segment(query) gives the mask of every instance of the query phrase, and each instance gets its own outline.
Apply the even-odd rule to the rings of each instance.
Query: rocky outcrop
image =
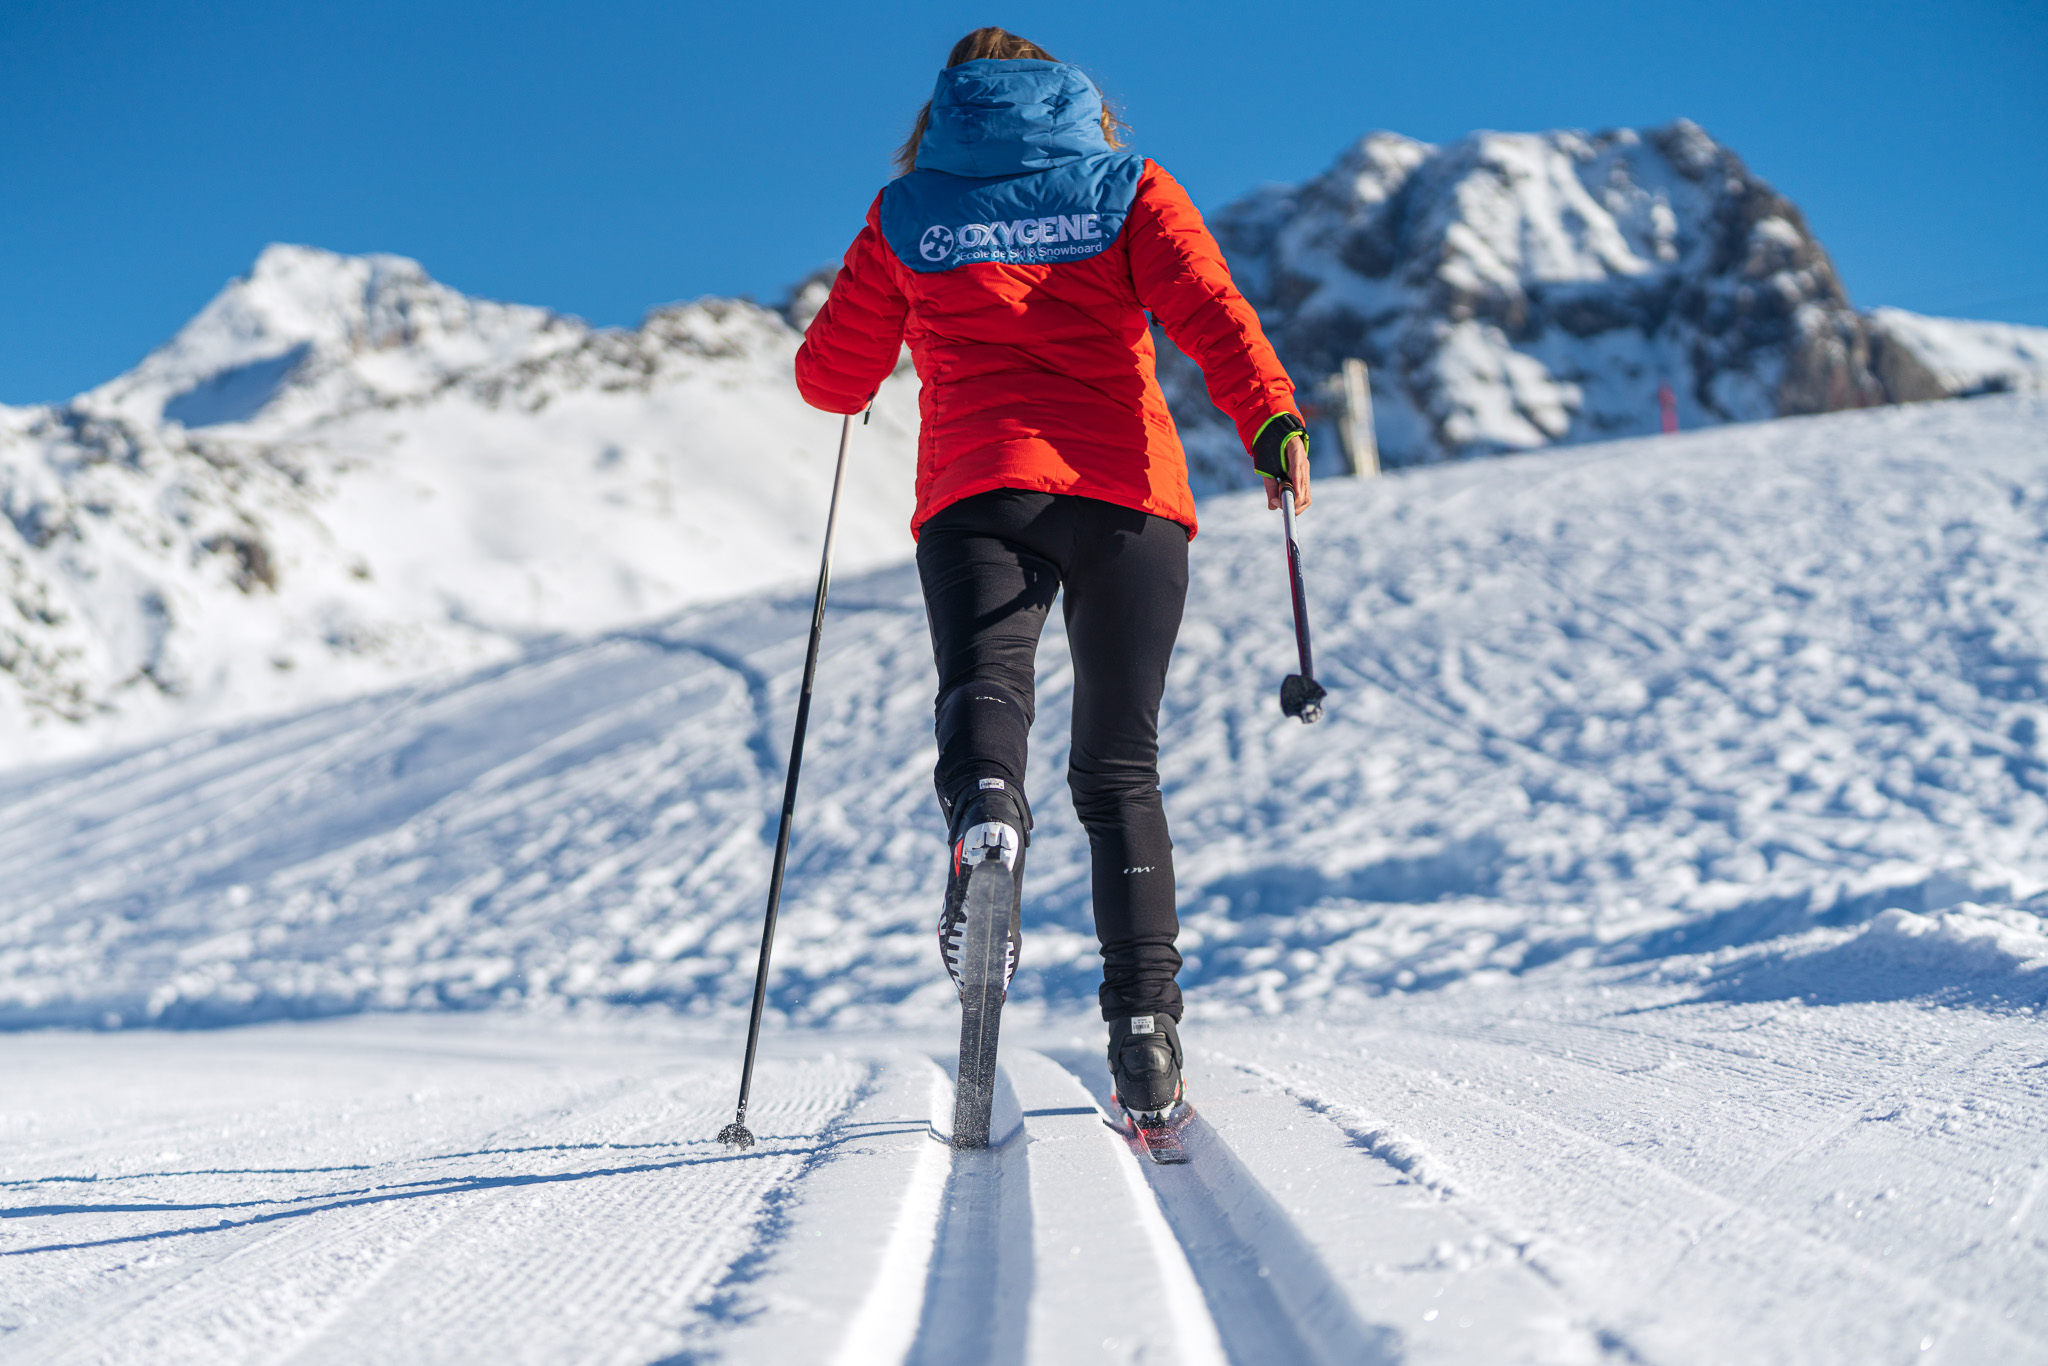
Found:
[[[1364,138],[1314,181],[1259,190],[1216,213],[1211,224],[1290,370],[1309,396],[1351,356],[1369,364],[1383,460],[1392,465],[1423,463],[1657,431],[1660,387],[1670,386],[1681,425],[1694,426],[1864,406],[1925,393],[1904,361],[1885,362],[1871,323],[1853,308],[1832,263],[1797,208],[1696,125],[1683,121],[1645,132],[1481,134],[1441,147],[1382,132]],[[1210,409],[1190,365],[1175,352],[1161,366],[1205,478],[1231,483],[1242,460]]]
[[[2011,324],[1928,317],[1892,308],[1877,308],[1867,315],[1875,366],[1889,393],[1900,402],[2019,392],[2048,392],[2048,329]]]

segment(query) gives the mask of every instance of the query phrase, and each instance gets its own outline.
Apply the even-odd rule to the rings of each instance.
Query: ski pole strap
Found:
[[[1268,419],[1259,429],[1255,436],[1252,449],[1254,471],[1284,484],[1289,482],[1284,454],[1287,441],[1299,435],[1306,455],[1308,439],[1305,426],[1299,416],[1292,412],[1282,412]]]

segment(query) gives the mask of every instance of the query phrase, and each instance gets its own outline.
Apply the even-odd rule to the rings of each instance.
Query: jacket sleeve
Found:
[[[1233,421],[1249,453],[1261,428],[1278,414],[1296,414],[1292,383],[1265,336],[1256,312],[1235,287],[1220,249],[1182,187],[1157,164],[1147,161],[1126,226],[1132,275],[1140,303],[1155,317],[1171,340],[1200,366],[1212,401]]]
[[[848,251],[823,307],[810,323],[795,360],[795,377],[803,398],[813,406],[834,413],[851,414],[862,410],[895,367],[904,333],[908,304],[894,277],[894,263],[878,226],[879,195],[869,213],[866,224]]]

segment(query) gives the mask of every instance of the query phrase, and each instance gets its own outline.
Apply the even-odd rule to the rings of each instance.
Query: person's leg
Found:
[[[1035,651],[1061,576],[1046,534],[1061,520],[1054,495],[998,489],[954,504],[927,520],[916,553],[939,681],[935,705],[935,728],[939,751],[934,780],[950,825],[958,803],[984,779],[1000,779],[1023,800],[1028,732],[1033,719]]]
[[[962,998],[961,1081],[971,1129],[992,1084],[994,1033],[989,1026],[1022,955],[1021,899],[1030,817],[1023,786],[1033,703],[1033,670],[1037,643],[1059,580],[1058,566],[1035,538],[1069,518],[1053,507],[1052,495],[1000,490],[956,503],[929,520],[921,531],[918,559],[940,684],[935,706],[939,759],[934,779],[948,826],[949,871],[938,923],[939,956]],[[1004,942],[999,983],[993,977],[994,934]]]
[[[1158,711],[1187,588],[1188,543],[1184,528],[1168,520],[1093,500],[1080,500],[1087,513],[1077,519],[1074,554],[1068,565],[1064,610],[1075,670],[1070,786],[1076,811],[1090,838],[1095,918],[1105,966],[1100,998],[1104,1020],[1163,1014],[1177,1021],[1181,1015],[1173,861],[1158,780]]]

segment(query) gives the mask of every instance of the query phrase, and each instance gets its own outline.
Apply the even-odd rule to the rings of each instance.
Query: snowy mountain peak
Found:
[[[796,396],[791,365],[799,334],[777,312],[740,300],[708,299],[654,309],[638,330],[599,330],[544,309],[477,300],[433,280],[416,261],[275,245],[137,369],[65,404],[0,410],[0,761],[84,748],[104,739],[355,693],[506,655],[535,632],[594,630],[806,573],[823,520],[835,424]],[[849,567],[896,557],[908,549],[915,380],[891,384],[860,443],[864,481],[847,494],[841,544]],[[729,472],[740,463],[760,477],[743,487]]]
[[[253,421],[293,395],[310,397],[314,405],[349,406],[428,393],[455,375],[573,346],[589,334],[587,326],[540,308],[476,300],[433,280],[416,261],[392,254],[347,256],[305,246],[277,244],[266,248],[249,274],[233,281],[171,339],[128,374],[80,399],[84,405],[146,422],[162,419],[192,429]]]

